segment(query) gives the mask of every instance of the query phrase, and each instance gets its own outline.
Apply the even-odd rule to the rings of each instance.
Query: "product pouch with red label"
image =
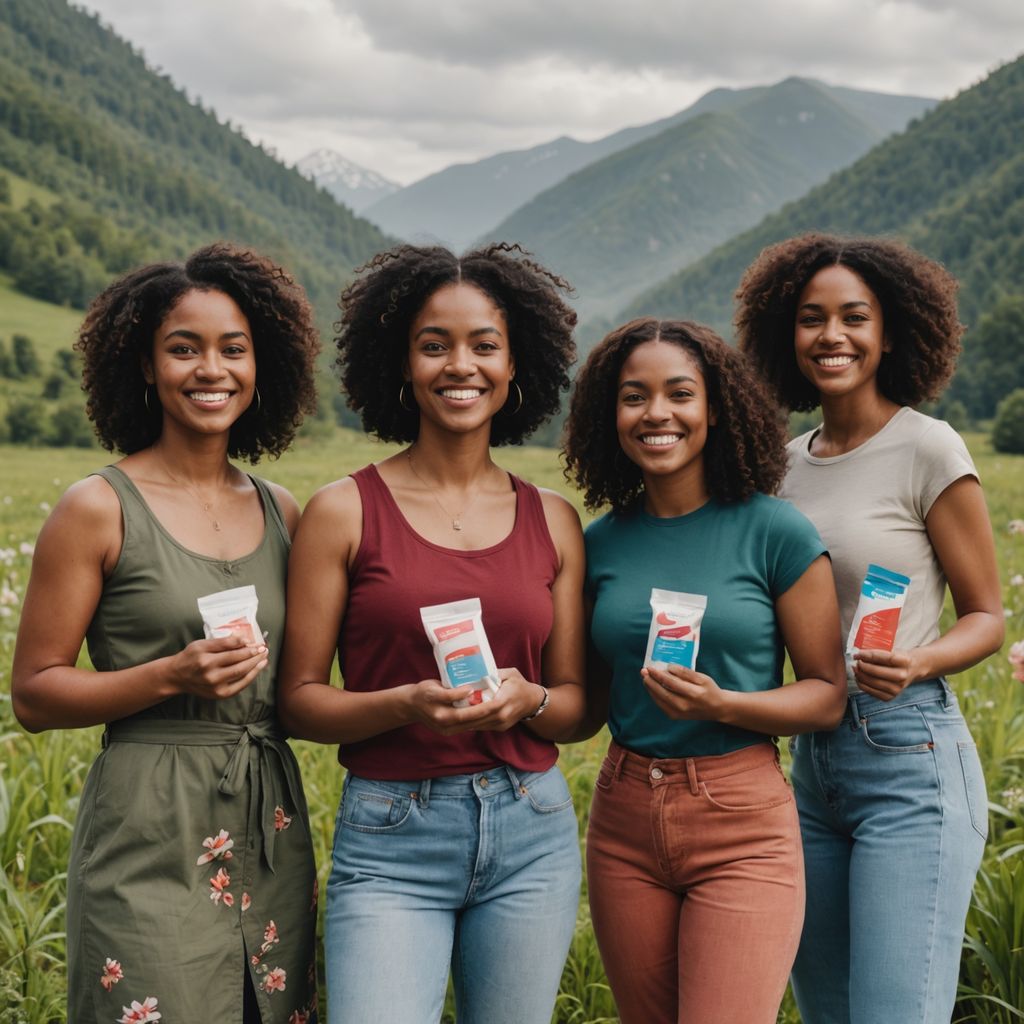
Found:
[[[454,688],[468,684],[474,686],[474,691],[468,700],[456,702],[455,707],[471,706],[492,699],[500,684],[496,663],[483,627],[480,599],[473,598],[449,603],[421,608],[421,617],[427,636],[431,643],[441,682],[447,687]]]
[[[907,589],[911,582],[909,577],[870,563],[861,590],[858,605],[851,625],[846,648],[847,656],[854,656],[859,650],[893,650],[901,611],[905,601]]]
[[[198,608],[203,619],[204,633],[207,638],[222,637],[237,635],[247,643],[254,645],[263,643],[264,636],[258,625],[256,617],[258,599],[254,585],[248,585],[204,596],[197,599]]]
[[[644,665],[663,669],[669,664],[679,664],[691,669],[695,669],[700,637],[700,626],[707,604],[707,596],[652,589],[650,600],[652,616]]]

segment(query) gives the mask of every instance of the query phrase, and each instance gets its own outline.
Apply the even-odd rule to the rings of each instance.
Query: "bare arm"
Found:
[[[744,692],[722,689],[707,675],[672,664],[667,671],[645,667],[640,674],[655,703],[671,718],[713,720],[769,735],[782,735],[833,728],[841,721],[846,701],[845,669],[842,655],[838,607],[830,563],[825,555],[819,556],[793,585],[776,600],[776,616],[797,677],[794,683],[764,691]]]
[[[926,529],[949,585],[957,617],[953,627],[933,642],[911,650],[861,651],[854,666],[855,677],[861,690],[883,700],[889,700],[911,683],[961,671],[975,664],[1000,648],[1004,638],[1005,628],[997,564],[990,520],[981,487],[976,478],[965,476],[951,484],[935,500],[925,520]]]
[[[16,716],[28,731],[90,726],[122,718],[179,693],[190,692],[215,700],[230,696],[247,686],[266,664],[266,647],[249,647],[236,637],[197,641],[178,654],[115,672],[93,672],[75,667],[84,636],[99,603],[105,578],[116,564],[122,541],[121,510],[116,495],[102,479],[94,476],[72,486],[57,505],[39,535],[20,622],[12,672],[12,701]]]

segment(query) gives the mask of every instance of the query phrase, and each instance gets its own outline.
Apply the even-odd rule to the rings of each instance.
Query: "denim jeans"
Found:
[[[987,804],[983,774],[975,746],[955,699],[944,680],[932,680],[912,685],[888,703],[860,693],[851,696],[846,717],[836,730],[800,736],[790,742],[794,754],[792,776],[800,814],[807,883],[806,920],[792,979],[804,1024],[949,1024],[957,986],[964,923],[987,832]]]
[[[450,967],[453,974],[458,1020],[464,1024],[549,1024],[562,971],[575,926],[581,877],[577,822],[567,784],[557,766],[542,773],[518,773],[506,766],[476,773],[418,781],[379,781],[347,776],[336,823],[332,868],[327,889],[326,942],[329,1024],[438,1024],[443,1008]]]

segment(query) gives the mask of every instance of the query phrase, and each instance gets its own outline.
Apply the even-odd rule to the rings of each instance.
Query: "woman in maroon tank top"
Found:
[[[574,353],[575,314],[559,296],[566,283],[527,258],[516,246],[496,245],[457,257],[444,248],[403,246],[374,258],[343,294],[338,360],[349,403],[374,435],[409,447],[321,490],[309,502],[295,540],[289,574],[287,641],[281,672],[280,714],[295,735],[339,746],[339,760],[348,770],[337,822],[327,905],[328,1019],[333,1023],[379,1020],[437,1024],[451,966],[459,1024],[540,1024],[549,1020],[575,921],[580,875],[576,818],[553,743],[570,736],[583,715],[582,540],[578,516],[563,498],[522,481],[494,464],[490,446],[521,442],[558,409]],[[421,608],[477,598],[501,683],[490,700],[467,704],[471,686],[443,686],[421,618]],[[345,688],[328,685],[335,647]]]

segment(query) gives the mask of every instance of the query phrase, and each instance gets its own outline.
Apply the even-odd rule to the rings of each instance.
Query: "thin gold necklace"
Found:
[[[215,531],[221,532],[222,528],[216,513],[210,513],[213,507],[213,503],[205,500],[189,485],[183,480],[176,477],[165,467],[165,471],[170,479],[175,483],[181,487],[195,499],[206,515]]]
[[[406,450],[407,459],[412,472],[428,491],[446,518],[450,520],[452,531],[459,531],[463,529],[462,519],[473,503],[479,491],[475,491],[462,511],[453,515],[442,503],[435,489],[417,471],[413,461],[411,448]]]

